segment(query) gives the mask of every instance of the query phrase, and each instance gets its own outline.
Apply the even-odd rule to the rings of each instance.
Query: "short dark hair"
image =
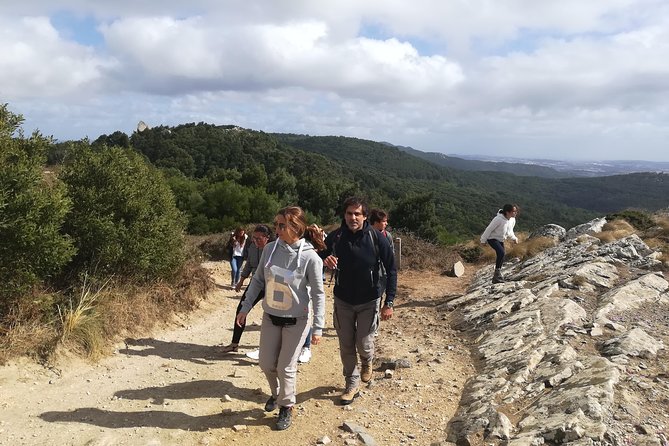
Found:
[[[505,204],[501,210],[498,212],[501,214],[505,214],[513,211],[514,209],[519,210],[519,209],[518,205],[514,204]]]
[[[260,233],[269,238],[271,238],[272,232],[270,228],[266,225],[262,224],[258,224],[254,229],[253,232],[257,232]]]
[[[374,224],[378,222],[380,222],[387,219],[388,215],[384,210],[380,209],[372,209],[371,211],[370,209],[370,214],[368,219],[369,223],[373,225]]]
[[[352,206],[356,208],[362,207],[362,212],[365,217],[368,215],[368,207],[367,202],[362,198],[353,196],[348,198],[344,201],[342,207],[342,214],[344,215],[347,208]]]

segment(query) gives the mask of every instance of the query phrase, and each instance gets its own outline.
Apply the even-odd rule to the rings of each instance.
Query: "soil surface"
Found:
[[[275,431],[276,413],[265,414],[263,407],[268,395],[268,385],[256,361],[246,357],[244,353],[257,348],[262,310],[258,305],[250,314],[238,353],[223,354],[220,346],[230,341],[234,316],[240,295],[229,287],[230,270],[227,262],[205,263],[218,286],[195,312],[175,318],[174,323],[140,339],[129,339],[117,346],[115,353],[94,364],[75,358],[61,357],[53,367],[46,368],[26,360],[0,367],[0,445],[182,445],[314,445],[326,435],[333,445],[363,444],[342,428],[344,421],[351,421],[365,428],[378,445],[428,444],[445,441],[448,422],[457,408],[464,382],[475,373],[466,340],[450,327],[451,314],[440,309],[439,305],[455,295],[463,294],[474,272],[470,266],[462,278],[452,278],[433,272],[400,272],[395,314],[392,320],[382,323],[377,340],[377,358],[373,381],[364,387],[360,397],[350,406],[338,405],[343,383],[337,338],[332,323],[331,287],[326,289],[328,299],[326,326],[322,342],[312,348],[313,360],[299,366],[297,403],[292,427],[285,431]],[[408,368],[398,368],[387,378],[383,358],[391,360],[407,359]]]

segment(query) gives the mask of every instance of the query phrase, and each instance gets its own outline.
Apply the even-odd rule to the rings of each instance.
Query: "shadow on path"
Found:
[[[272,427],[276,424],[275,413],[268,417],[260,405],[257,409],[244,410],[228,414],[221,413],[199,416],[193,416],[183,413],[158,410],[116,412],[94,408],[81,408],[70,411],[56,411],[46,412],[40,415],[41,419],[47,422],[59,422],[82,423],[109,428],[120,428],[153,427],[165,429],[178,429],[186,431],[206,431],[210,429],[230,428],[236,424],[253,425],[259,426],[266,425]]]
[[[42,413],[39,417],[46,422],[59,423],[81,423],[110,428],[154,427],[164,429],[175,429],[195,431],[206,431],[210,429],[230,428],[238,424],[250,426],[267,426],[273,429],[276,422],[276,413],[266,413],[263,409],[264,403],[268,395],[262,394],[255,390],[240,388],[230,382],[211,380],[179,383],[163,387],[152,387],[119,391],[113,395],[120,399],[137,400],[150,400],[151,404],[162,405],[167,400],[179,400],[203,398],[221,398],[226,394],[236,399],[248,401],[257,401],[258,407],[253,409],[194,416],[179,412],[163,410],[128,411],[114,411],[88,407],[65,411],[53,411]],[[310,399],[330,400],[337,405],[338,394],[326,394],[332,390],[332,386],[323,386],[298,394],[298,404]],[[226,405],[222,401],[221,408]]]
[[[156,356],[168,359],[181,360],[189,361],[201,365],[207,365],[212,363],[211,361],[223,359],[225,354],[221,352],[219,346],[210,346],[188,343],[163,341],[151,338],[143,338],[139,339],[127,338],[125,341],[126,348],[119,349],[118,352],[122,354],[147,357],[150,356]]]

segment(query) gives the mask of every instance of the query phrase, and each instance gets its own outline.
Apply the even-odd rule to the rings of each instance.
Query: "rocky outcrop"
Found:
[[[492,266],[479,271],[468,293],[448,302],[444,307],[460,314],[458,329],[473,335],[475,354],[480,361],[479,374],[467,383],[457,415],[450,423],[448,440],[459,445],[490,445],[525,446],[546,444],[593,445],[663,445],[669,424],[669,373],[666,346],[669,341],[669,285],[652,250],[636,234],[607,244],[590,235],[601,230],[605,220],[597,219],[563,233],[552,227],[535,236],[552,236],[561,243],[526,261],[507,264],[503,271],[508,282],[491,285]]]
[[[549,224],[538,228],[529,235],[528,239],[531,239],[541,237],[545,237],[552,238],[557,241],[560,241],[565,238],[566,234],[566,229],[558,225],[554,224]]]

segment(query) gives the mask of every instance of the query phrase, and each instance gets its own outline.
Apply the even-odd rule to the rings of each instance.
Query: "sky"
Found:
[[[0,101],[25,117],[24,132],[39,131],[60,140],[93,138],[119,130],[131,135],[140,120],[152,127],[197,122],[231,125],[268,132],[350,136],[406,146],[427,152],[573,160],[669,160],[669,1],[660,0],[247,0],[26,0],[0,3]]]

